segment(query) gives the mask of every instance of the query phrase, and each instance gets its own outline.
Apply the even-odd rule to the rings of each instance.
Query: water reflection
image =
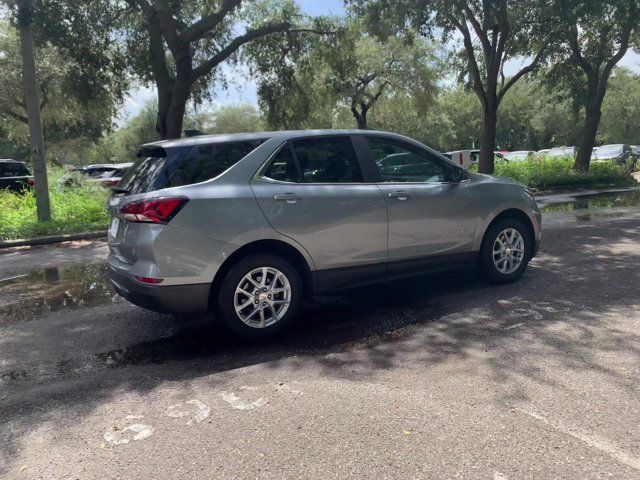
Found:
[[[627,207],[640,206],[640,190],[636,189],[631,191],[618,192],[580,196],[573,197],[573,200],[564,202],[547,204],[541,207],[542,213],[559,212],[569,212],[577,210],[598,209],[608,209],[622,207]]]
[[[34,271],[27,275],[16,276],[5,279],[0,279],[0,324],[7,324],[16,321],[29,320],[46,311],[53,311],[65,308],[71,308],[84,305],[91,307],[121,301],[119,297],[112,288],[107,278],[106,267],[103,263],[62,267],[46,268]]]

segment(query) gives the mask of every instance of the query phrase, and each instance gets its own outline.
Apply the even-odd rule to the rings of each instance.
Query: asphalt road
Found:
[[[162,479],[195,478],[468,478],[472,479],[579,478],[640,478],[640,211],[628,207],[620,214],[584,211],[547,215],[542,252],[519,283],[491,288],[471,275],[444,275],[363,290],[305,306],[302,322],[283,338],[264,344],[246,345],[227,339],[208,317],[175,317],[150,313],[122,301],[109,290],[103,278],[104,243],[80,242],[64,246],[17,249],[0,253],[0,478]]]

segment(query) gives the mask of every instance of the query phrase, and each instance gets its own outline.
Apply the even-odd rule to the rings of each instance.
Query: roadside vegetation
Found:
[[[568,157],[550,159],[546,158],[507,162],[499,160],[495,162],[495,169],[494,176],[507,177],[524,184],[537,191],[562,187],[573,188],[571,187],[603,188],[615,186],[627,186],[637,184],[628,168],[622,167],[612,162],[593,162],[588,171],[575,171],[574,166],[574,158]]]
[[[61,190],[56,189],[56,179],[62,174],[62,170],[56,170],[50,177],[50,195],[52,220],[47,222],[38,222],[36,215],[36,203],[34,193],[30,191],[20,194],[10,192],[6,190],[0,190],[0,241],[22,238],[28,238],[58,234],[82,232],[106,229],[108,224],[108,216],[106,212],[106,204],[108,197],[108,190],[87,184]]]

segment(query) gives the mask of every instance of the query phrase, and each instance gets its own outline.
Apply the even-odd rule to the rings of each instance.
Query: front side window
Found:
[[[426,150],[408,143],[381,137],[367,137],[366,139],[382,178],[382,182],[443,182],[450,181],[453,171],[453,167],[441,159]]]
[[[271,164],[265,172],[263,177],[278,181],[294,183],[300,181],[299,174],[293,154],[292,150],[289,144],[286,144],[274,157]]]
[[[292,143],[297,161],[302,175],[302,182],[307,183],[357,183],[362,182],[363,178],[358,159],[349,137],[331,137],[329,138],[316,138],[296,140]]]

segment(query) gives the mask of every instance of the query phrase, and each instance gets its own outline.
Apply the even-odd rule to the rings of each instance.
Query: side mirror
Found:
[[[467,170],[459,167],[454,167],[452,174],[452,182],[455,183],[459,183],[470,178],[469,177]]]

